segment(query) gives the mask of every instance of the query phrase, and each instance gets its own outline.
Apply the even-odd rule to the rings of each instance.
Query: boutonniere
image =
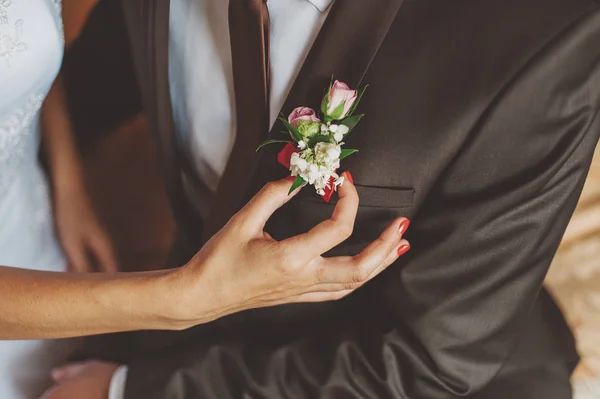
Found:
[[[301,186],[308,184],[314,186],[316,191],[326,202],[330,201],[333,194],[339,185],[343,184],[343,178],[336,173],[340,166],[340,161],[357,152],[357,149],[343,149],[344,139],[358,124],[365,115],[354,113],[366,89],[354,90],[344,83],[336,80],[329,87],[322,101],[321,108],[319,113],[309,107],[299,107],[293,110],[287,119],[279,118],[286,128],[291,140],[267,140],[258,147],[257,151],[267,145],[277,143],[287,143],[278,156],[278,162],[289,170],[295,179],[290,192]]]

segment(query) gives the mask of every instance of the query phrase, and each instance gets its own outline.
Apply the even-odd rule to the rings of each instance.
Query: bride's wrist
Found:
[[[169,271],[159,276],[157,280],[159,292],[158,296],[163,304],[159,316],[164,324],[161,328],[172,330],[181,330],[214,320],[222,316],[226,312],[212,291],[215,285],[209,278],[196,268],[192,271],[188,265]]]

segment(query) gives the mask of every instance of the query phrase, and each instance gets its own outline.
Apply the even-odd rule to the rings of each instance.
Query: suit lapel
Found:
[[[349,84],[354,87],[359,86],[372,61],[377,53],[391,26],[404,0],[337,0],[333,4],[329,15],[311,50],[287,99],[283,110],[286,114],[294,108],[303,104],[311,104],[320,99],[332,76]]]
[[[145,0],[152,4],[148,9],[148,31],[147,36],[149,49],[148,56],[149,77],[153,87],[153,112],[156,116],[160,142],[165,160],[165,167],[170,168],[177,166],[176,145],[169,87],[168,65],[169,51],[169,28],[170,0]]]
[[[404,0],[336,0],[291,90],[281,111],[284,115],[288,115],[297,106],[308,106],[318,109],[324,92],[332,77],[347,83],[352,87],[359,87],[399,11]],[[258,166],[252,179],[252,189],[248,196],[256,191],[268,181],[285,177],[288,172],[276,162],[276,156],[279,146],[267,146],[262,152]],[[277,122],[269,134],[269,138],[281,138],[282,127]]]

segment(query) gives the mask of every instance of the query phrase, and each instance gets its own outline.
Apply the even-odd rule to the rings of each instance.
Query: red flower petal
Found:
[[[287,143],[286,145],[278,155],[277,158],[279,163],[285,167],[289,170],[291,165],[290,164],[291,157],[293,153],[297,152],[297,150],[296,146],[291,143]]]
[[[328,186],[324,188],[325,194],[321,197],[323,198],[325,202],[329,203],[330,202],[334,192],[335,192],[335,187],[334,182],[335,184],[335,179],[331,176]]]

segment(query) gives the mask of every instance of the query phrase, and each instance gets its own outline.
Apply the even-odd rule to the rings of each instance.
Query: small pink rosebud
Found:
[[[292,126],[297,127],[300,121],[307,121],[311,122],[320,123],[321,122],[316,113],[313,109],[306,107],[299,107],[294,109],[292,113],[288,116],[288,121]]]
[[[333,120],[340,120],[346,117],[352,108],[357,99],[358,95],[357,90],[353,90],[345,83],[336,80],[330,88],[329,92],[326,95],[322,105],[322,112]]]

